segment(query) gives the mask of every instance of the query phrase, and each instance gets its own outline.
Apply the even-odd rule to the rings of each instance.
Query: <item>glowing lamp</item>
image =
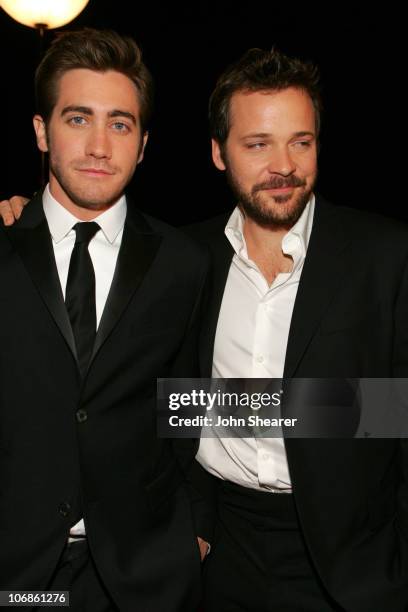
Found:
[[[62,26],[70,22],[82,11],[90,0],[0,0],[0,7],[13,18],[20,23],[24,25],[39,29],[50,29]]]

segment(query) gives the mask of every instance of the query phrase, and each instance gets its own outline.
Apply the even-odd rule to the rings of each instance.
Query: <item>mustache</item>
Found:
[[[292,175],[288,177],[273,177],[268,181],[256,184],[253,188],[253,193],[261,190],[270,189],[279,189],[293,187],[301,187],[306,185],[306,181],[300,178],[295,175]]]

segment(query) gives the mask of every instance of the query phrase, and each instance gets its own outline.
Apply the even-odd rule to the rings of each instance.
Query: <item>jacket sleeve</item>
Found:
[[[215,516],[215,501],[212,478],[198,463],[195,459],[199,444],[199,439],[180,439],[172,440],[173,449],[177,460],[182,470],[190,499],[196,535],[211,543]],[[172,377],[195,378],[200,378],[199,353],[199,339],[202,328],[203,316],[209,300],[210,271],[208,255],[206,251],[203,259],[201,272],[195,277],[199,279],[197,295],[189,322],[179,351],[172,367]]]

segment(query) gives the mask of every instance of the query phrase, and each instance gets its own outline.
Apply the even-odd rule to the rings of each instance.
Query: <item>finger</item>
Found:
[[[209,547],[208,546],[205,542],[200,548],[201,562],[202,560],[203,562],[207,555]]]
[[[8,200],[4,200],[0,202],[0,215],[3,221],[4,225],[11,225],[14,223],[15,219],[14,215],[11,208],[10,203]]]
[[[199,546],[201,561],[203,561],[207,555],[208,551],[210,547],[208,543],[204,540],[201,537],[197,536],[197,541]]]
[[[10,205],[15,218],[17,219],[20,217],[24,207],[27,203],[29,199],[22,196],[17,195],[10,198]]]

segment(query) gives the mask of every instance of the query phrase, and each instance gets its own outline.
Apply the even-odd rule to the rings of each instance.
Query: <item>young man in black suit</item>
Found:
[[[198,322],[208,261],[202,249],[174,229],[139,212],[123,192],[145,150],[152,95],[151,79],[135,42],[114,32],[89,30],[64,34],[53,43],[36,72],[38,114],[33,119],[39,149],[49,153],[49,185],[28,204],[23,216],[14,226],[0,229],[0,282],[3,289],[1,300],[0,437],[0,589],[5,591],[70,590],[70,609],[93,612],[110,610],[158,612],[196,609],[199,597],[200,553],[193,525],[192,503],[180,463],[194,459],[194,446],[178,456],[169,440],[157,440],[155,424],[156,377],[196,375]]]
[[[397,223],[355,210],[332,206],[314,192],[320,119],[320,98],[316,68],[275,51],[252,49],[220,77],[210,102],[213,161],[219,170],[225,171],[238,205],[232,213],[193,227],[192,234],[212,250],[214,265],[214,281],[201,354],[203,375],[219,378],[312,378],[408,377],[408,230]],[[408,453],[405,439],[241,439],[212,437],[201,439],[196,470],[209,499],[217,498],[217,521],[210,554],[205,563],[205,611],[304,612],[342,611],[352,612],[402,612],[408,607]]]

